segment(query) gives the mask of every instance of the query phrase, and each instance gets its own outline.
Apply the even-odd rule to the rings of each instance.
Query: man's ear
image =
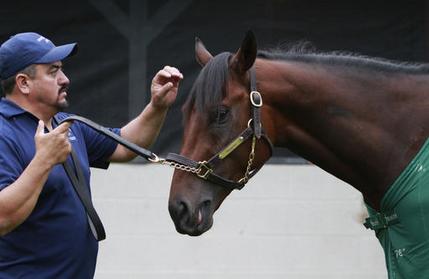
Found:
[[[30,93],[30,89],[31,81],[28,75],[27,75],[23,73],[18,73],[15,78],[16,86],[19,91],[24,94],[28,94]]]

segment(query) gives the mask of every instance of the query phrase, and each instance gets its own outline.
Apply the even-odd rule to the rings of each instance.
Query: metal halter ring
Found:
[[[256,107],[262,107],[263,103],[261,94],[257,91],[251,91],[249,97],[250,95],[250,100],[253,106]],[[256,95],[256,99],[255,97]]]
[[[253,119],[252,117],[251,120],[250,118],[247,124],[247,127],[251,128],[249,127],[251,127],[250,124],[252,123]],[[262,123],[259,123],[260,127],[262,127]]]

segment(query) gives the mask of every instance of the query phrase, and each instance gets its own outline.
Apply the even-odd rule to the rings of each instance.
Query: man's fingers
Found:
[[[162,98],[168,94],[169,92],[174,86],[172,82],[168,82],[165,84],[159,89],[158,96]]]
[[[62,123],[53,130],[56,131],[60,133],[65,133],[70,127],[72,123],[69,121]]]
[[[158,83],[163,83],[163,81],[167,80],[173,76],[167,71],[165,70],[161,70],[159,71],[158,71],[153,80]]]
[[[36,131],[36,135],[40,135],[38,134],[42,135],[45,134],[44,129],[45,126],[43,121],[41,120],[39,120],[38,125]]]
[[[177,68],[169,66],[165,66],[163,69],[163,70],[168,72],[169,73],[171,77],[175,77],[179,79],[183,79],[183,75]]]
[[[183,79],[183,74],[177,69],[173,67],[167,66],[165,66],[162,70],[158,71],[158,72],[155,77],[155,80],[160,79],[172,79],[177,82],[178,81],[182,79]]]

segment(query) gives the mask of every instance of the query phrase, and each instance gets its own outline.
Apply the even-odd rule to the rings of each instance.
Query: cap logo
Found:
[[[44,43],[49,43],[50,41],[50,40],[42,36],[41,36],[36,40],[40,42],[43,40],[46,42]]]

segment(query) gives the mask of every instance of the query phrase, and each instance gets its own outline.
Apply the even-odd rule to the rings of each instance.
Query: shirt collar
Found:
[[[0,101],[0,114],[7,118],[9,118],[22,114],[26,113],[26,111],[13,102],[3,97]]]

